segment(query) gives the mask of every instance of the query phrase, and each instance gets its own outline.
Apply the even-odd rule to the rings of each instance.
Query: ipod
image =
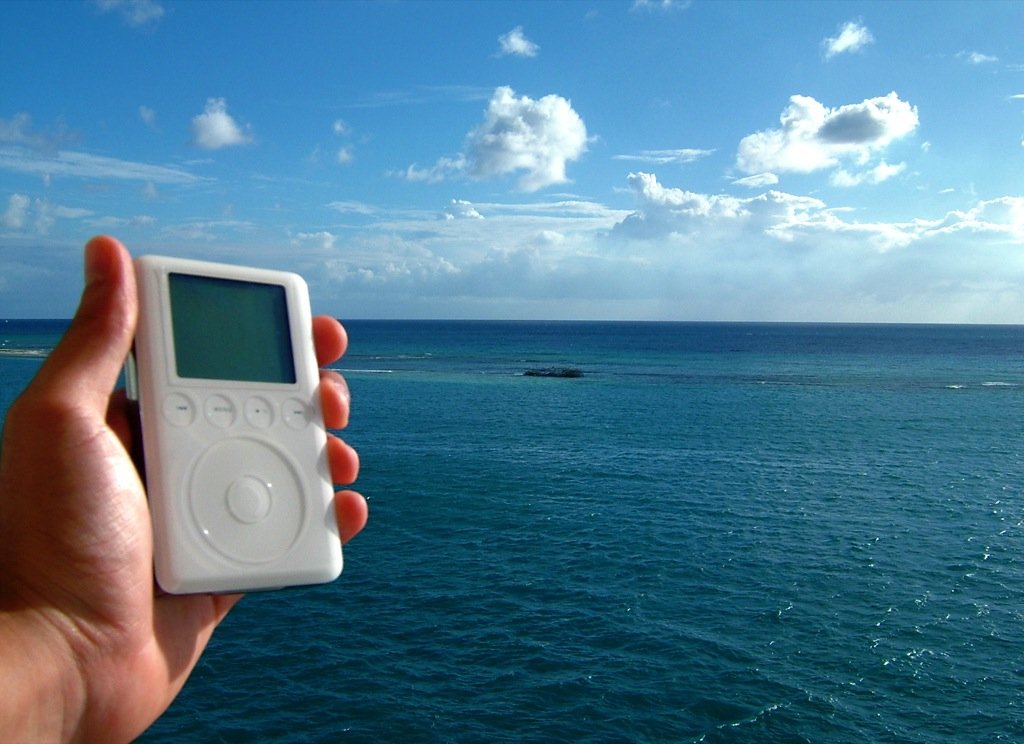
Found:
[[[146,481],[153,528],[155,577],[162,590],[174,594],[234,592],[328,582],[338,577],[342,567],[341,545],[333,505],[334,493],[328,465],[308,291],[302,277],[292,273],[158,256],[142,256],[135,261],[140,306],[134,353],[134,391],[139,403]]]

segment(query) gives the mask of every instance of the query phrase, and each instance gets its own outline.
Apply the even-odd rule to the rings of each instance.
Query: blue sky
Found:
[[[0,317],[67,317],[78,300],[81,244],[98,231],[118,235],[134,253],[159,253],[286,268],[307,276],[316,311],[349,318],[506,318],[951,322],[1024,322],[1024,3],[668,2],[175,2],[171,0],[0,3]]]

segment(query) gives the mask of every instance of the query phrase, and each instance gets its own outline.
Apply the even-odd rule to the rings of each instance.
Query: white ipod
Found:
[[[338,577],[342,567],[341,545],[333,505],[334,494],[327,456],[308,291],[302,277],[292,273],[156,256],[135,259],[140,305],[134,359],[148,494],[153,527],[155,576],[160,588],[171,594],[243,591],[328,582]]]

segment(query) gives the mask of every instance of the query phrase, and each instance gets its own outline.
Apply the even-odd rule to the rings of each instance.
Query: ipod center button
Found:
[[[163,414],[170,424],[174,426],[184,427],[189,425],[193,422],[195,415],[195,407],[191,399],[184,395],[179,393],[171,393],[164,399],[163,408]]]
[[[242,523],[253,524],[260,522],[268,515],[271,509],[271,498],[269,485],[253,476],[244,476],[235,480],[229,487],[227,493],[227,502],[228,510],[235,519]]]
[[[221,395],[212,395],[205,401],[205,414],[208,421],[215,426],[222,428],[227,428],[235,422],[236,412],[234,404],[227,398]]]
[[[247,399],[244,408],[244,414],[247,422],[253,427],[264,429],[269,427],[273,424],[274,412],[271,403],[259,396]]]

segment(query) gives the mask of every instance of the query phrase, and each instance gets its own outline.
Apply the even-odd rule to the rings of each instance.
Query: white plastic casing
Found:
[[[153,528],[155,576],[160,588],[171,594],[234,592],[329,582],[342,572],[341,546],[333,504],[334,495],[327,455],[308,292],[305,282],[297,274],[164,257],[144,256],[135,260],[141,310],[135,342],[135,362],[147,485]],[[213,287],[283,288],[287,308],[286,319],[294,366],[294,381],[256,381],[237,379],[207,379],[192,374],[180,375],[173,322],[170,276],[181,277],[226,280],[231,283],[208,282]],[[216,323],[230,322],[230,310],[217,313]],[[238,326],[258,324],[250,311]],[[230,343],[218,353],[233,354]],[[200,332],[198,346],[205,345]]]

